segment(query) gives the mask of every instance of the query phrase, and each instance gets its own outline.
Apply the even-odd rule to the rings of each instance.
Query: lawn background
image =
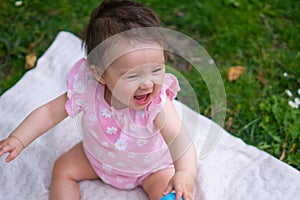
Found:
[[[206,49],[217,65],[224,81],[227,98],[227,105],[225,129],[234,135],[240,137],[247,143],[266,151],[294,167],[300,170],[300,110],[289,106],[288,101],[300,96],[297,92],[300,87],[300,1],[292,0],[214,0],[206,1],[141,0],[141,2],[155,10],[161,18],[165,27],[179,31],[193,38]],[[0,95],[19,80],[26,71],[24,68],[28,45],[33,42],[39,58],[49,46],[59,31],[69,31],[80,37],[83,27],[88,21],[90,13],[101,1],[95,0],[82,0],[78,1],[58,0],[34,0],[22,1],[22,6],[16,6],[15,1],[7,0],[1,0],[0,5],[1,9],[0,18]],[[210,98],[205,83],[193,70],[183,65],[181,61],[173,63],[190,82],[197,94],[201,114],[210,117]],[[247,72],[235,81],[227,81],[227,70],[233,66],[244,66]],[[291,90],[293,97],[288,96],[285,90]]]

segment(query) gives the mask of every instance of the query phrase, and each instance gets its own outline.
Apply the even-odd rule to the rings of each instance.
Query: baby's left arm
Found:
[[[159,113],[155,120],[156,123],[160,129],[163,136],[169,148],[172,158],[174,162],[175,170],[175,174],[170,181],[168,186],[166,189],[164,194],[166,194],[175,189],[176,195],[176,200],[183,196],[184,199],[193,199],[193,191],[194,183],[197,173],[197,162],[195,148],[193,142],[188,133],[182,121],[178,115],[172,102],[172,101],[167,98],[166,103],[163,110]]]

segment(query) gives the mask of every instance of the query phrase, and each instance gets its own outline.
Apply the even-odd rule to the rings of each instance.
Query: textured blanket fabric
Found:
[[[209,119],[198,114],[179,102],[176,102],[176,107],[183,117],[187,129],[196,130],[195,144],[199,152],[205,136],[211,131],[220,131],[220,136],[218,142],[209,154],[204,157],[199,157],[197,185],[195,193],[197,199],[213,200],[264,199],[279,199],[300,199],[300,172],[264,152],[246,144],[241,140],[232,136]],[[85,55],[81,47],[81,40],[70,33],[60,32],[46,52],[38,61],[36,68],[27,72],[17,84],[0,97],[0,139],[7,137],[14,128],[34,109],[66,91],[66,75],[74,63]],[[5,163],[4,157],[0,159],[0,200],[47,200],[51,178],[51,172],[55,159],[65,152],[80,140],[80,136],[77,132],[77,126],[73,119],[67,118],[61,123],[33,142],[29,147],[24,150],[20,156],[9,164]],[[141,188],[128,191],[119,190],[102,183],[99,179],[95,181],[80,181],[81,199],[88,200],[100,199],[111,200],[146,200],[147,197]]]

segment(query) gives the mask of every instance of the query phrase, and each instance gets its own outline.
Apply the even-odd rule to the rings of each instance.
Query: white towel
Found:
[[[300,199],[300,172],[266,153],[246,144],[241,140],[231,135],[209,119],[193,111],[181,103],[176,102],[176,108],[185,114],[184,121],[187,128],[195,129],[199,132],[195,141],[198,151],[206,134],[211,130],[221,131],[220,139],[209,155],[198,159],[198,174],[196,192],[196,199],[215,200],[261,199],[265,200]],[[10,133],[32,110],[54,98],[66,90],[66,74],[77,60],[84,56],[84,52],[81,48],[81,40],[69,32],[60,32],[46,52],[37,62],[37,67],[27,72],[17,84],[0,97],[0,139],[7,137]],[[72,119],[68,118],[39,138],[23,151],[21,155],[9,164],[5,163],[4,157],[0,159],[0,200],[47,200],[48,196],[52,170],[55,159],[65,152],[81,139],[75,129],[75,125]],[[119,190],[104,184],[100,180],[80,182],[81,200],[103,199],[108,200],[144,200],[148,198],[141,188],[130,190]]]

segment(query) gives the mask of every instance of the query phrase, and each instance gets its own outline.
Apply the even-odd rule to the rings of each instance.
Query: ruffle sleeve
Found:
[[[170,100],[173,101],[177,95],[177,94],[180,90],[180,87],[177,79],[174,75],[167,73],[165,79],[164,86],[165,88],[166,96],[169,97]]]
[[[68,99],[65,105],[65,108],[67,112],[70,117],[74,117],[83,110],[84,104],[85,99],[88,85],[87,77],[84,72],[87,68],[87,62],[85,58],[81,59],[76,63],[75,64],[69,73],[67,77],[67,95]]]
[[[168,98],[172,101],[174,100],[180,90],[180,87],[177,78],[173,75],[169,73],[166,73],[164,83],[160,92],[153,100],[151,104],[150,104],[148,108],[149,116],[150,121],[153,121],[156,116],[163,108],[165,104],[166,98]]]

